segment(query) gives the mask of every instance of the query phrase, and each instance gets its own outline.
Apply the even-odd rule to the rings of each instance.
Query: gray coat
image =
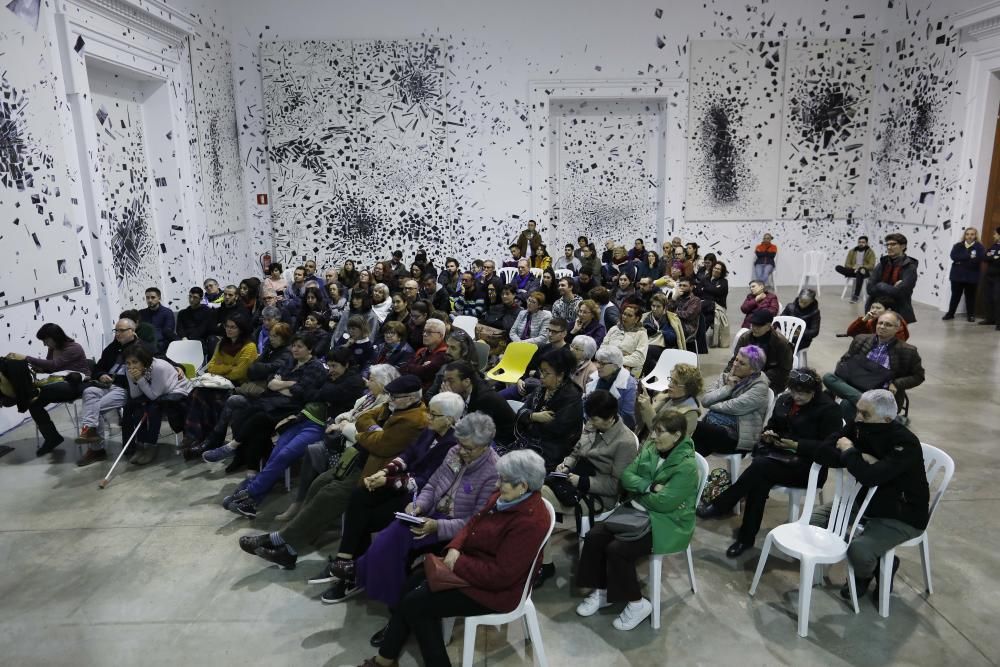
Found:
[[[638,450],[636,437],[625,425],[619,418],[613,426],[603,433],[587,428],[570,454],[561,463],[572,470],[579,460],[586,458],[599,473],[589,477],[589,492],[601,498],[604,507],[609,509],[616,505],[620,494],[619,481],[622,473],[636,457]]]
[[[724,384],[706,393],[702,398],[702,405],[710,411],[737,416],[738,420],[738,451],[750,451],[759,439],[768,407],[768,398],[769,382],[767,376],[759,372],[755,379],[735,390]]]

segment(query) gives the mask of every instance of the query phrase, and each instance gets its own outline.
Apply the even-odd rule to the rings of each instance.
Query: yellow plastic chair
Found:
[[[486,373],[486,377],[493,380],[510,384],[515,383],[523,376],[526,371],[527,367],[538,348],[537,344],[526,342],[511,342],[507,347],[497,366]]]

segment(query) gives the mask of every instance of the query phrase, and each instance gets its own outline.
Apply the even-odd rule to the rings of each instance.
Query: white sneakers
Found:
[[[592,616],[600,609],[610,606],[607,600],[607,589],[595,589],[586,599],[577,606],[576,612],[579,616],[586,617]]]
[[[613,623],[613,627],[619,630],[626,631],[632,630],[652,614],[652,605],[646,598],[642,598],[638,601],[628,603],[625,608]]]

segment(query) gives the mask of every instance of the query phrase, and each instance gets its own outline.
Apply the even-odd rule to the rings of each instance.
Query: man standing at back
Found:
[[[865,306],[867,310],[874,297],[887,296],[896,302],[896,311],[908,325],[916,322],[911,300],[918,275],[917,270],[918,264],[916,260],[906,255],[907,239],[903,234],[893,233],[885,237],[886,253],[874,268],[868,282],[867,291],[869,296]]]

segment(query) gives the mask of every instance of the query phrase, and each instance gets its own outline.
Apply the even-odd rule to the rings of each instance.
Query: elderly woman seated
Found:
[[[123,433],[131,434],[134,428],[140,427],[133,454],[128,462],[138,465],[150,464],[156,457],[156,447],[159,437],[164,407],[172,408],[171,423],[182,420],[191,386],[187,379],[179,375],[177,369],[170,363],[162,359],[154,359],[151,352],[139,345],[133,345],[122,355],[125,364],[129,399],[124,408]],[[145,422],[140,421],[145,415]]]
[[[645,443],[636,458],[622,473],[621,483],[628,496],[627,508],[648,516],[649,531],[637,539],[622,540],[607,522],[598,522],[586,536],[577,570],[577,586],[594,589],[577,608],[577,614],[586,617],[593,615],[600,609],[619,602],[627,602],[625,608],[612,624],[617,630],[632,630],[652,614],[652,604],[642,596],[636,570],[636,560],[651,554],[667,554],[685,550],[694,531],[695,513],[699,483],[693,443],[685,433],[687,424],[684,415],[676,411],[667,411],[656,415],[650,440]]]
[[[444,460],[415,498],[404,510],[407,515],[424,519],[421,523],[399,520],[393,521],[376,535],[368,551],[356,561],[335,561],[330,570],[339,579],[321,598],[324,603],[340,601],[363,588],[370,599],[385,603],[391,610],[398,605],[408,576],[408,566],[416,555],[429,552],[439,553],[444,543],[455,537],[473,515],[484,507],[496,489],[498,456],[491,446],[495,428],[491,418],[481,413],[472,413],[456,423],[455,432],[459,444],[450,448]],[[377,635],[371,639],[374,645],[380,643]]]
[[[753,546],[762,521],[766,502],[771,488],[777,485],[802,488],[806,486],[813,457],[811,453],[821,446],[828,437],[840,430],[843,421],[837,405],[831,397],[823,391],[821,377],[812,369],[792,370],[787,392],[778,397],[774,410],[753,453],[752,462],[733,484],[710,504],[699,507],[697,513],[700,518],[710,519],[727,516],[741,499],[745,499],[743,518],[736,540],[727,550],[726,555],[734,559]],[[820,486],[825,482],[826,472],[824,467],[819,482]]]
[[[366,667],[395,665],[410,634],[416,635],[424,665],[450,665],[442,629],[442,618],[510,612],[518,606],[529,578],[535,570],[538,553],[551,525],[551,519],[539,492],[545,477],[544,461],[533,451],[513,451],[502,457],[496,464],[499,489],[491,495],[484,508],[470,518],[462,530],[448,543],[443,565],[468,586],[441,590],[421,572],[411,577],[398,606],[393,611],[377,655],[361,663]]]
[[[428,404],[428,425],[406,449],[379,470],[364,478],[361,485],[352,492],[345,511],[340,546],[335,559],[331,558],[321,574],[310,579],[309,583],[327,583],[337,578],[332,567],[348,567],[351,561],[369,548],[371,534],[381,530],[391,523],[396,512],[402,512],[441,465],[449,451],[458,443],[454,427],[465,411],[465,403],[460,395],[450,392],[443,392],[432,397]]]
[[[355,443],[357,433],[355,423],[363,413],[381,406],[389,401],[389,395],[384,391],[386,386],[400,376],[398,370],[388,365],[374,365],[369,370],[369,376],[366,381],[366,390],[350,410],[337,414],[327,422],[322,441],[308,444],[300,470],[299,485],[296,497],[286,511],[276,516],[277,521],[286,521],[292,519],[298,512],[306,498],[310,486],[317,476],[336,466],[346,446]]]
[[[732,363],[730,372],[724,375],[716,388],[702,396],[702,405],[710,409],[698,424],[693,435],[698,453],[703,455],[720,454],[746,453],[752,450],[761,431],[768,406],[768,379],[762,370],[767,361],[763,349],[750,344],[739,350]]]
[[[619,407],[619,413],[627,428],[634,429],[636,422],[635,411],[638,388],[638,382],[623,365],[624,361],[623,355],[620,349],[613,347],[602,347],[596,351],[595,359],[598,369],[591,375],[584,391],[584,397],[597,389],[609,391],[617,400]]]
[[[637,407],[639,421],[645,428],[651,428],[655,415],[664,410],[671,409],[683,412],[688,420],[689,427],[687,431],[688,435],[693,434],[701,413],[701,404],[698,398],[703,390],[703,380],[700,370],[694,365],[679,363],[671,369],[668,388],[664,391],[657,394],[651,399],[646,392],[639,392]]]
[[[514,449],[528,448],[539,452],[545,458],[547,469],[552,469],[565,458],[579,439],[583,415],[581,390],[571,379],[571,374],[576,366],[576,357],[564,347],[544,354],[539,365],[540,385],[528,396],[516,416]]]
[[[627,302],[622,309],[619,323],[609,329],[599,349],[602,348],[615,347],[622,351],[624,359],[624,365],[634,376],[638,376],[643,368],[648,348],[648,335],[645,328],[640,324],[642,309],[638,304]]]
[[[594,358],[598,346],[592,337],[585,335],[577,335],[573,339],[569,346],[575,357],[577,364],[575,369],[572,374],[572,380],[581,390],[585,390],[591,376],[597,369],[597,365]]]
[[[620,488],[619,481],[625,469],[637,457],[637,439],[619,416],[618,399],[608,391],[598,388],[584,398],[584,408],[587,420],[582,436],[573,450],[555,469],[555,474],[547,478],[541,494],[554,505],[557,512],[572,515],[579,509],[581,501],[587,500],[586,505],[597,513],[609,510],[619,503]],[[534,585],[539,586],[555,573],[551,549],[545,555],[541,572]]]

